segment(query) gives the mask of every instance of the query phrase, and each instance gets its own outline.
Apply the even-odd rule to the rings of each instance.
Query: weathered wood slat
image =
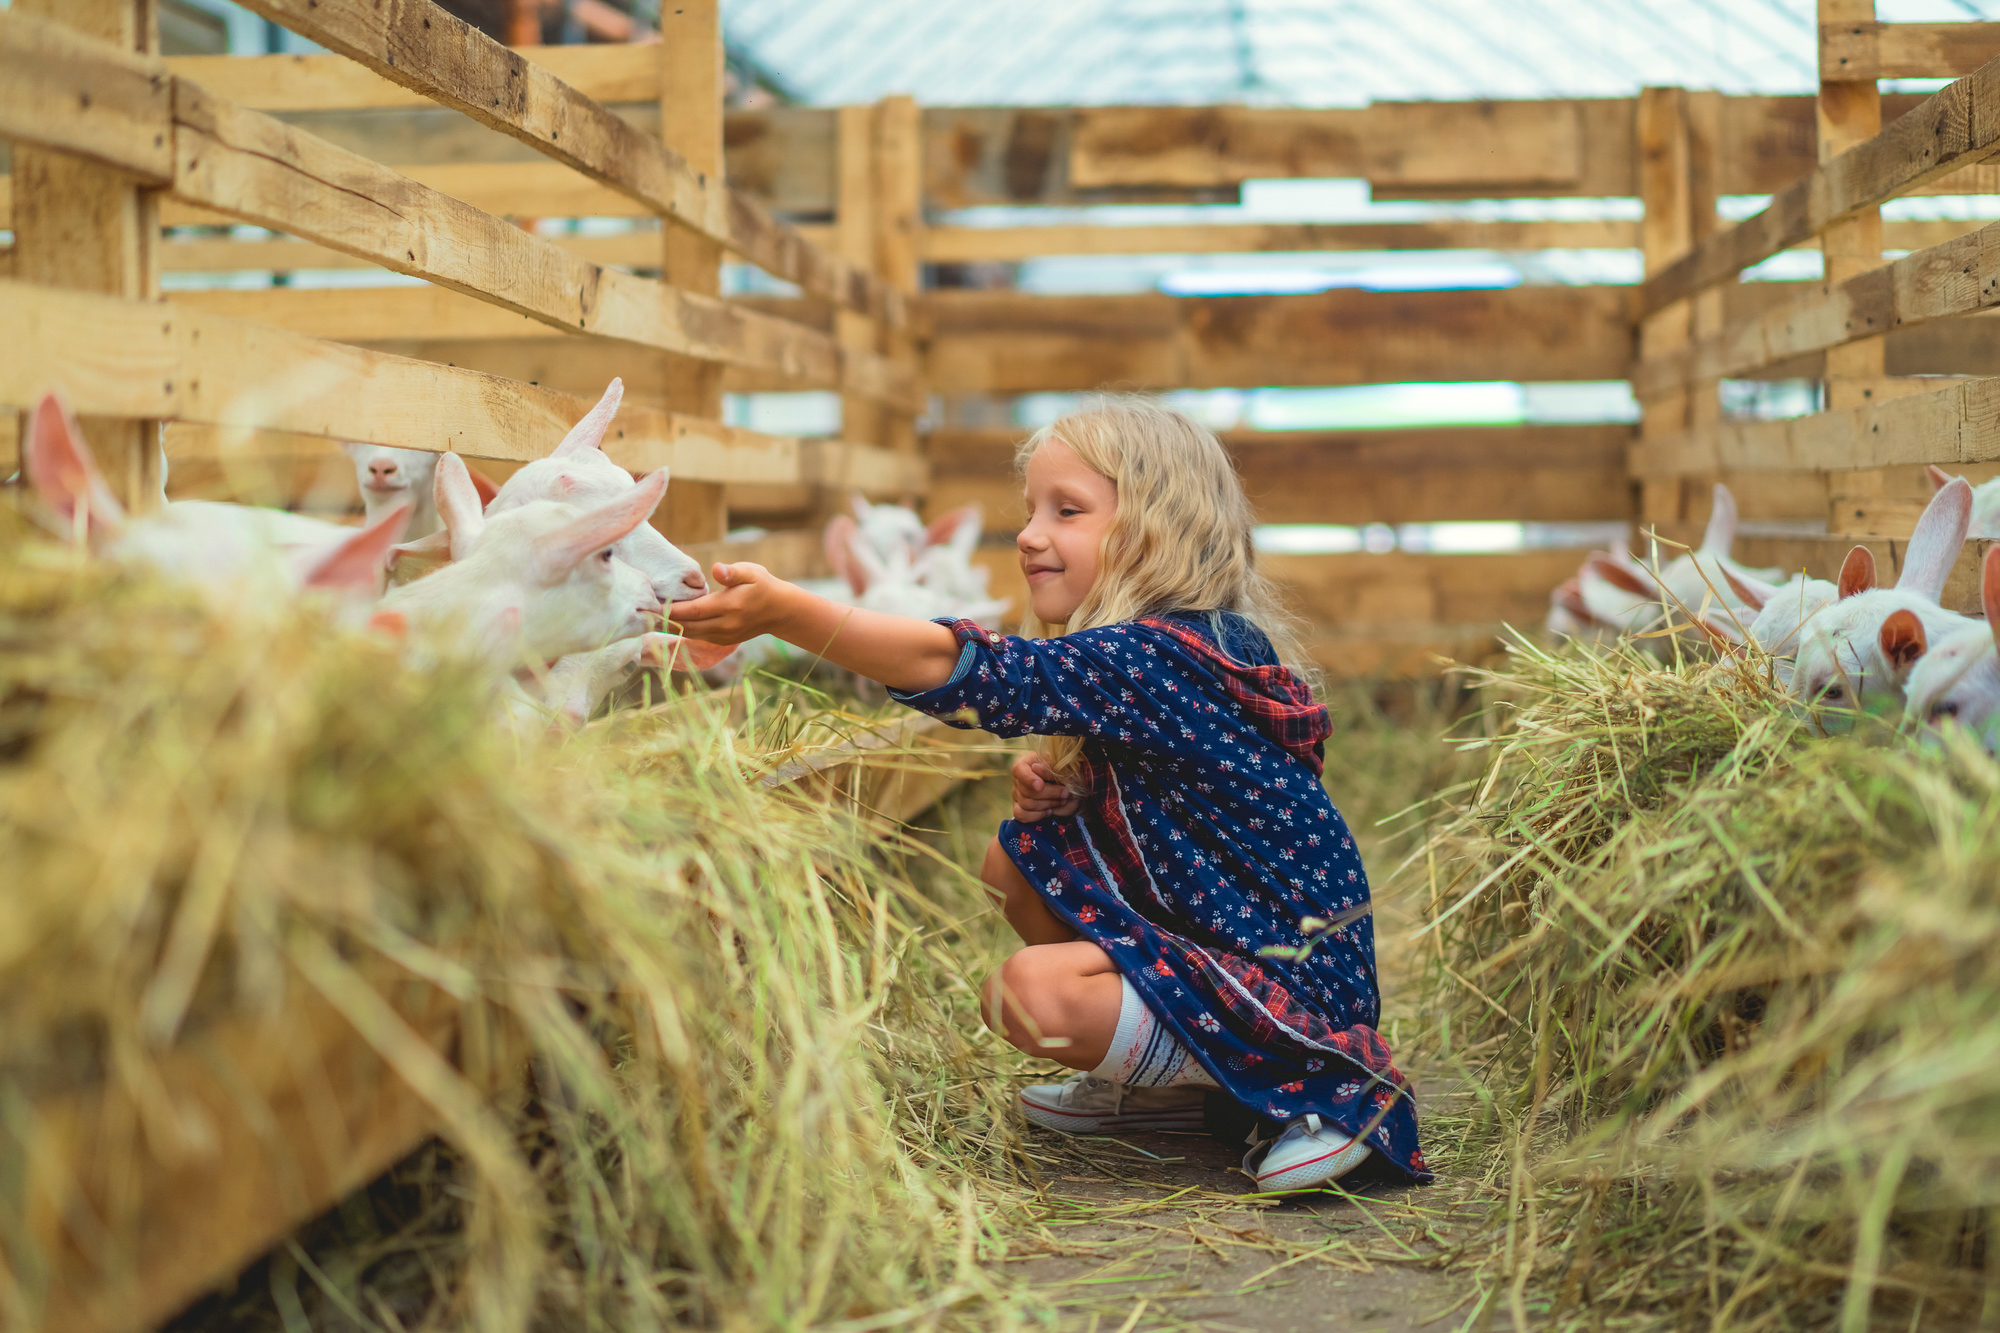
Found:
[[[1621,520],[1631,516],[1631,495],[1624,462],[1631,429],[1619,424],[1319,432],[1225,431],[1222,436],[1261,522],[1350,524],[1493,520],[1547,522]],[[1020,482],[1013,469],[1014,446],[1023,432],[950,430],[933,433],[926,442],[933,469],[927,502],[932,512],[975,500],[983,506],[990,530],[1010,531],[1024,520]]]
[[[1548,287],[1387,294],[1342,289],[1313,295],[1180,298],[1151,294],[1102,297],[1063,297],[980,292],[932,292],[921,302],[931,333],[924,380],[938,393],[1012,393],[1071,390],[1347,384],[1445,380],[1575,381],[1620,379],[1629,372],[1633,348],[1626,289]]]
[[[1883,79],[1963,77],[2000,55],[2000,23],[1984,22],[1895,23],[1855,22],[1822,25],[1820,32],[1820,68],[1829,77],[1859,82]]]
[[[901,299],[864,270],[846,266],[812,245],[749,196],[731,189],[715,174],[693,169],[684,157],[642,133],[542,65],[527,60],[428,0],[410,0],[387,6],[362,0],[247,0],[245,6],[398,84],[422,93],[641,202],[670,221],[692,229],[808,292],[893,322],[901,318]]]
[[[1847,150],[1776,195],[1764,210],[1720,233],[1666,269],[1648,279],[1640,290],[1640,313],[1651,313],[1804,241],[1859,210],[1881,204],[1958,169],[1981,162],[2000,146],[2000,60],[1995,60],[1930,97],[1870,139]]]
[[[433,100],[423,92],[391,81],[346,56],[331,54],[285,54],[265,56],[187,56],[167,58],[170,72],[194,80],[218,96],[270,113],[433,106]],[[545,69],[583,95],[603,104],[647,100],[657,97],[659,57],[656,47],[626,43],[511,47],[516,55]]]
[[[1498,101],[1474,104],[1386,103],[1338,111],[1242,107],[1090,107],[1077,110],[1069,167],[1071,183],[1081,188],[1150,185],[1193,187],[1235,185],[1250,179],[1300,177],[1365,177],[1373,184],[1413,189],[1483,185],[1495,188],[1574,185],[1583,174],[1581,113],[1575,101]]]
[[[27,408],[52,385],[65,391],[78,413],[211,423],[520,461],[545,455],[593,401],[476,372],[303,337],[294,333],[172,306],[74,293],[0,281],[0,325],[10,330],[10,353],[0,360],[0,402]],[[621,411],[606,449],[627,466],[668,466],[689,479],[729,482],[792,482],[800,479],[797,442],[647,408]]]
[[[150,127],[174,144],[173,191],[180,197],[239,219],[305,234],[310,239],[499,305],[555,327],[637,342],[676,353],[817,382],[843,382],[850,390],[921,408],[922,400],[909,374],[876,355],[842,351],[825,335],[712,298],[589,264],[556,245],[266,115],[211,98],[189,82],[172,84],[171,117]],[[38,31],[51,26],[10,15],[0,31],[0,83],[34,58]],[[22,138],[66,151],[78,119],[48,115],[13,129]],[[131,63],[123,57],[105,63],[114,72]]]
[[[932,229],[924,239],[924,257],[932,262],[1005,261],[1056,255],[1229,254],[1280,252],[1478,249],[1506,250],[1636,248],[1638,224],[1626,221],[1546,222],[1453,221],[1425,223],[1263,224],[1143,226],[1068,225],[1039,227]]]
[[[1740,376],[1782,360],[1946,318],[1980,312],[2000,304],[2000,224],[1995,224],[1862,274],[1826,291],[1815,291],[1732,326],[1695,344],[1642,364],[1635,381],[1642,396],[1663,392],[1689,380]]]
[[[1633,473],[1640,476],[1667,476],[1727,469],[1750,471],[1858,469],[1900,464],[1977,462],[2000,458],[2000,379],[1983,378],[1960,381],[1940,389],[1798,418],[1772,421],[1723,421],[1715,431],[1634,445],[1628,461]]]
[[[150,186],[166,185],[174,175],[171,124],[171,81],[158,57],[126,51],[56,22],[0,10],[0,46],[7,54],[0,71],[0,137],[36,143],[38,126],[57,115],[66,121],[62,150],[129,173]]]

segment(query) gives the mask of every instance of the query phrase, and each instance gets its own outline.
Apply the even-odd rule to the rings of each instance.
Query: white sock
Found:
[[[1104,1061],[1091,1072],[1094,1076],[1133,1087],[1165,1087],[1188,1086],[1215,1088],[1219,1085],[1184,1045],[1153,1015],[1131,983],[1121,975],[1122,996],[1116,1030]]]

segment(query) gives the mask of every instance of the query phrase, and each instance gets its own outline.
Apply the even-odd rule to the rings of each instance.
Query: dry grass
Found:
[[[984,905],[959,876],[916,888],[880,851],[881,830],[842,810],[788,799],[757,782],[774,760],[747,725],[696,699],[617,716],[559,742],[518,742],[488,725],[485,700],[461,680],[404,671],[382,645],[293,614],[260,624],[89,566],[51,544],[10,540],[0,579],[0,1083],[0,1176],[18,1183],[40,1147],[32,1106],[61,1090],[107,1086],[145,1106],[152,1071],[195,1034],[273,1013],[302,993],[366,1011],[384,979],[424,978],[458,1002],[461,1026],[527,1052],[498,1092],[438,1061],[424,1094],[440,1112],[442,1136],[183,1318],[184,1326],[248,1328],[597,1327],[1005,1326],[1016,1308],[989,1268],[1020,1205],[992,1047],[973,1021],[963,948]],[[26,1201],[13,1186],[0,1200],[0,1323],[32,1326],[42,1268]],[[158,1124],[132,1129],[134,1153],[156,1149]],[[423,1060],[381,1035],[390,1063]]]
[[[2000,1185],[2000,766],[1965,745],[1927,751],[1887,732],[1818,741],[1751,668],[1724,663],[1665,668],[1632,654],[1523,650],[1484,686],[1506,713],[1479,787],[1410,873],[1429,904],[1427,946],[1435,1052],[1468,1072],[1467,1094],[1427,1118],[1432,1159],[1494,1199],[1491,1227],[1461,1251],[1485,1275],[1487,1300],[1524,1327],[1966,1328],[1999,1320],[1990,1224]]]

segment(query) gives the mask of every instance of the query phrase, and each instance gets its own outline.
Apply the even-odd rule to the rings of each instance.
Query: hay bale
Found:
[[[881,831],[835,805],[789,800],[758,782],[772,764],[723,710],[693,699],[616,717],[560,742],[525,743],[487,724],[487,699],[460,679],[405,670],[384,645],[301,614],[228,616],[179,590],[87,565],[59,546],[20,537],[0,567],[0,1032],[0,1321],[13,1328],[139,1326],[222,1284],[182,1319],[201,1327],[379,1326],[790,1325],[918,1310],[933,1318],[994,1292],[974,1260],[990,1168],[1009,1152],[968,988],[951,956],[977,899],[924,903],[881,851]],[[280,1215],[288,1227],[400,1156],[401,1166],[314,1223],[232,1287],[245,1253],[204,1252],[202,1198],[236,1198],[219,1228],[239,1244]]]
[[[1967,744],[1928,752],[1886,731],[1822,741],[1779,699],[1758,662],[1661,667],[1632,654],[1525,650],[1488,682],[1510,713],[1475,797],[1432,846],[1432,992],[1451,1048],[1484,1089],[1482,1106],[1429,1132],[1462,1145],[1461,1170],[1489,1174],[1507,1194],[1495,1217],[1506,1242],[1493,1252],[1520,1317],[1541,1300],[1557,1321],[1618,1319],[1659,1327],[1965,1327],[1998,1311],[1991,1225],[2000,1185],[2000,766]]]

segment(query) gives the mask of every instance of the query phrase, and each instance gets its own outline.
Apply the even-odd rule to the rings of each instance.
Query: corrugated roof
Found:
[[[1814,0],[1223,0],[723,0],[726,36],[736,54],[798,100],[823,104],[859,102],[898,92],[940,105],[1246,102],[1291,105],[1349,105],[1373,101],[1628,95],[1644,85],[1676,85],[1734,92],[1800,93],[1816,85]],[[1880,0],[1879,18],[1899,22],[2000,19],[2000,0]]]

